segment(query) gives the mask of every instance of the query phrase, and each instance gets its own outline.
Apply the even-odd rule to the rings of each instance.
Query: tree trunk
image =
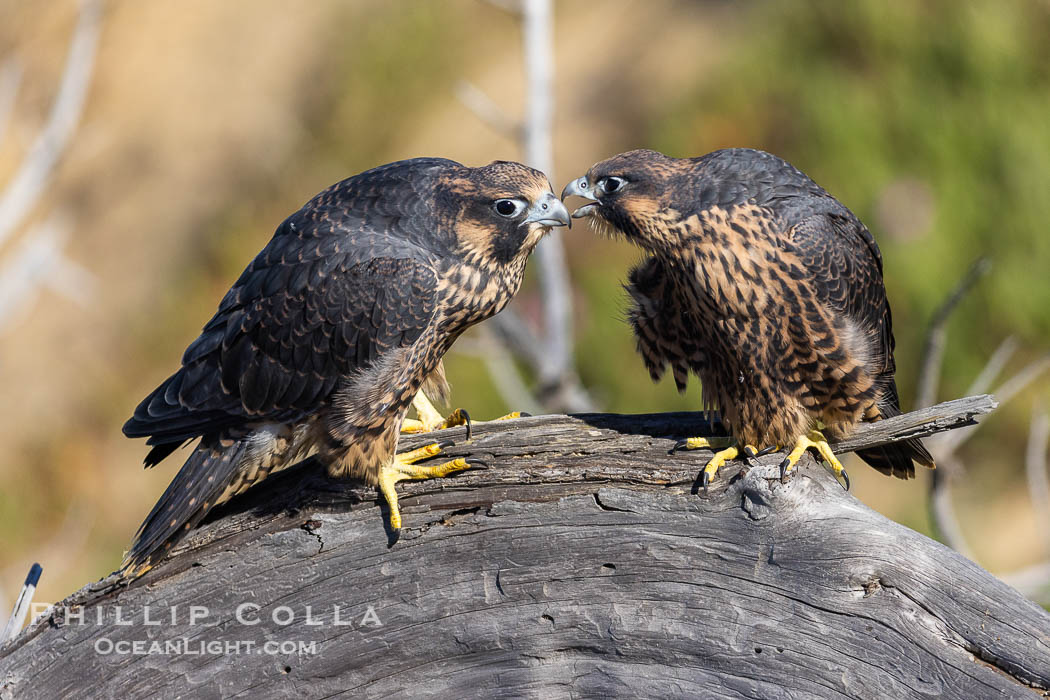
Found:
[[[330,481],[311,464],[272,479],[216,513],[144,577],[129,584],[113,575],[74,594],[0,652],[0,697],[329,697],[510,697],[905,698],[1039,697],[1050,684],[1050,616],[974,563],[865,507],[808,455],[785,484],[778,479],[780,455],[762,456],[748,469],[730,463],[704,494],[694,483],[709,451],[667,453],[676,439],[708,429],[698,414],[548,416],[477,425],[469,445],[460,427],[440,434],[462,442],[445,453],[482,459],[489,465],[451,478],[400,486],[406,529],[392,546],[372,489]],[[995,405],[990,397],[971,397],[862,427],[839,452],[968,424]],[[423,436],[403,441],[405,448],[423,443]]]

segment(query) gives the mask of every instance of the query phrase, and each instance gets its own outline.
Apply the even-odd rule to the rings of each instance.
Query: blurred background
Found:
[[[0,0],[0,442],[0,622],[34,560],[45,567],[37,600],[53,602],[116,568],[139,523],[180,466],[182,451],[149,472],[140,468],[146,447],[119,431],[137,402],[169,374],[234,279],[286,216],[327,185],[380,163],[427,154],[472,164],[546,157],[522,140],[522,121],[541,93],[528,88],[522,20],[514,2],[369,0],[288,4],[274,0],[108,0],[103,2]],[[959,547],[979,563],[1036,596],[1046,583],[1049,528],[1045,489],[1047,356],[1050,345],[1050,6],[1047,2],[827,0],[788,3],[559,0],[548,25],[552,73],[551,174],[556,190],[601,158],[639,146],[688,157],[731,145],[763,148],[788,158],[867,222],[882,247],[897,342],[898,381],[906,410],[915,404],[931,321],[977,259],[985,258],[943,326],[943,363],[933,362],[925,397],[943,401],[983,388],[1005,391],[1009,400],[963,443],[941,444],[940,517],[932,516],[929,473],[912,482],[892,481],[848,457],[854,495],[886,516]],[[646,412],[699,408],[699,385],[680,397],[669,378],[654,386],[634,352],[620,281],[640,253],[579,227],[560,233],[545,258],[550,279],[539,275],[538,258],[504,325],[488,324],[464,337],[445,361],[457,403],[481,419],[521,408]],[[544,367],[534,348],[570,341],[565,366]],[[569,296],[551,300],[545,292],[564,250]],[[551,323],[550,313],[567,313],[571,339]]]

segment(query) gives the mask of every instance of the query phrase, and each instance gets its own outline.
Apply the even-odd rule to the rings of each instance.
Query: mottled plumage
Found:
[[[627,288],[634,305],[628,314],[641,356],[655,380],[671,365],[679,390],[684,390],[689,371],[700,376],[705,404],[716,409],[740,445],[791,446],[820,422],[829,436],[843,437],[861,420],[877,420],[901,412],[895,384],[891,317],[883,283],[881,254],[869,230],[844,206],[793,166],[771,154],[749,149],[727,149],[690,159],[674,159],[650,150],[631,151],[599,163],[563,191],[595,200],[574,214],[588,217],[597,230],[624,236],[650,254],[628,274]],[[913,460],[932,467],[933,459],[917,439],[857,453],[878,470],[903,478],[914,476]]]
[[[361,478],[373,485],[394,461],[400,428],[413,399],[425,382],[440,393],[445,386],[441,358],[464,329],[500,311],[518,289],[529,253],[549,227],[569,222],[545,175],[517,163],[498,162],[476,169],[443,159],[414,159],[378,167],[331,186],[286,219],[221,301],[218,311],[184,353],[181,368],[141,402],[123,430],[130,437],[148,437],[147,467],[156,464],[182,444],[198,437],[202,440],[141,527],[125,565],[140,567],[213,508],[272,473],[313,455],[326,465],[331,476]]]

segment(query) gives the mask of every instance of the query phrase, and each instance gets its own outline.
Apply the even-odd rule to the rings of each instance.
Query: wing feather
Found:
[[[149,437],[149,444],[162,446],[150,454],[166,456],[172,444],[258,420],[292,421],[317,409],[336,386],[337,381],[374,363],[389,352],[416,342],[429,326],[437,305],[435,257],[447,250],[449,233],[440,228],[425,203],[425,192],[441,174],[460,165],[438,159],[415,159],[374,169],[327,189],[286,220],[221,301],[218,311],[184,353],[182,367],[142,401],[123,429],[129,437]]]

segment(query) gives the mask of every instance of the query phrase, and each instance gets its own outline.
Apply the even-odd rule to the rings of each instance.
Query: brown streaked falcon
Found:
[[[143,400],[123,429],[128,437],[148,437],[147,467],[155,465],[189,440],[202,439],[142,525],[122,568],[135,576],[149,568],[184,531],[193,527],[213,508],[273,473],[312,456],[324,463],[330,476],[359,478],[377,487],[389,508],[390,526],[396,535],[402,525],[395,488],[397,481],[444,476],[470,466],[461,458],[431,467],[415,463],[441,452],[439,443],[398,455],[396,448],[409,406],[415,402],[424,429],[443,423],[420,390],[446,392],[441,359],[462,331],[500,311],[518,290],[528,256],[544,234],[571,221],[543,173],[514,162],[498,162],[473,169],[445,159],[421,158],[379,166],[329,187],[287,218],[221,301],[218,311],[183,355],[181,368]]]
[[[649,255],[629,273],[627,288],[634,305],[628,314],[640,353],[654,380],[670,365],[681,392],[691,371],[700,378],[705,408],[716,408],[733,437],[728,441],[693,437],[679,444],[688,448],[719,448],[701,474],[705,488],[726,460],[757,455],[757,449],[792,448],[780,466],[783,478],[807,448],[815,448],[849,487],[848,477],[824,437],[843,438],[861,421],[873,421],[899,414],[890,308],[884,290],[881,253],[868,229],[843,205],[796,168],[772,154],[750,149],[725,149],[698,158],[674,159],[652,150],[636,150],[602,161],[566,187],[561,196],[576,195],[592,200],[572,215],[587,218],[598,232],[620,235],[644,249]],[[918,439],[857,452],[859,456],[881,472],[906,479],[914,476],[914,461],[932,468],[935,462]]]

